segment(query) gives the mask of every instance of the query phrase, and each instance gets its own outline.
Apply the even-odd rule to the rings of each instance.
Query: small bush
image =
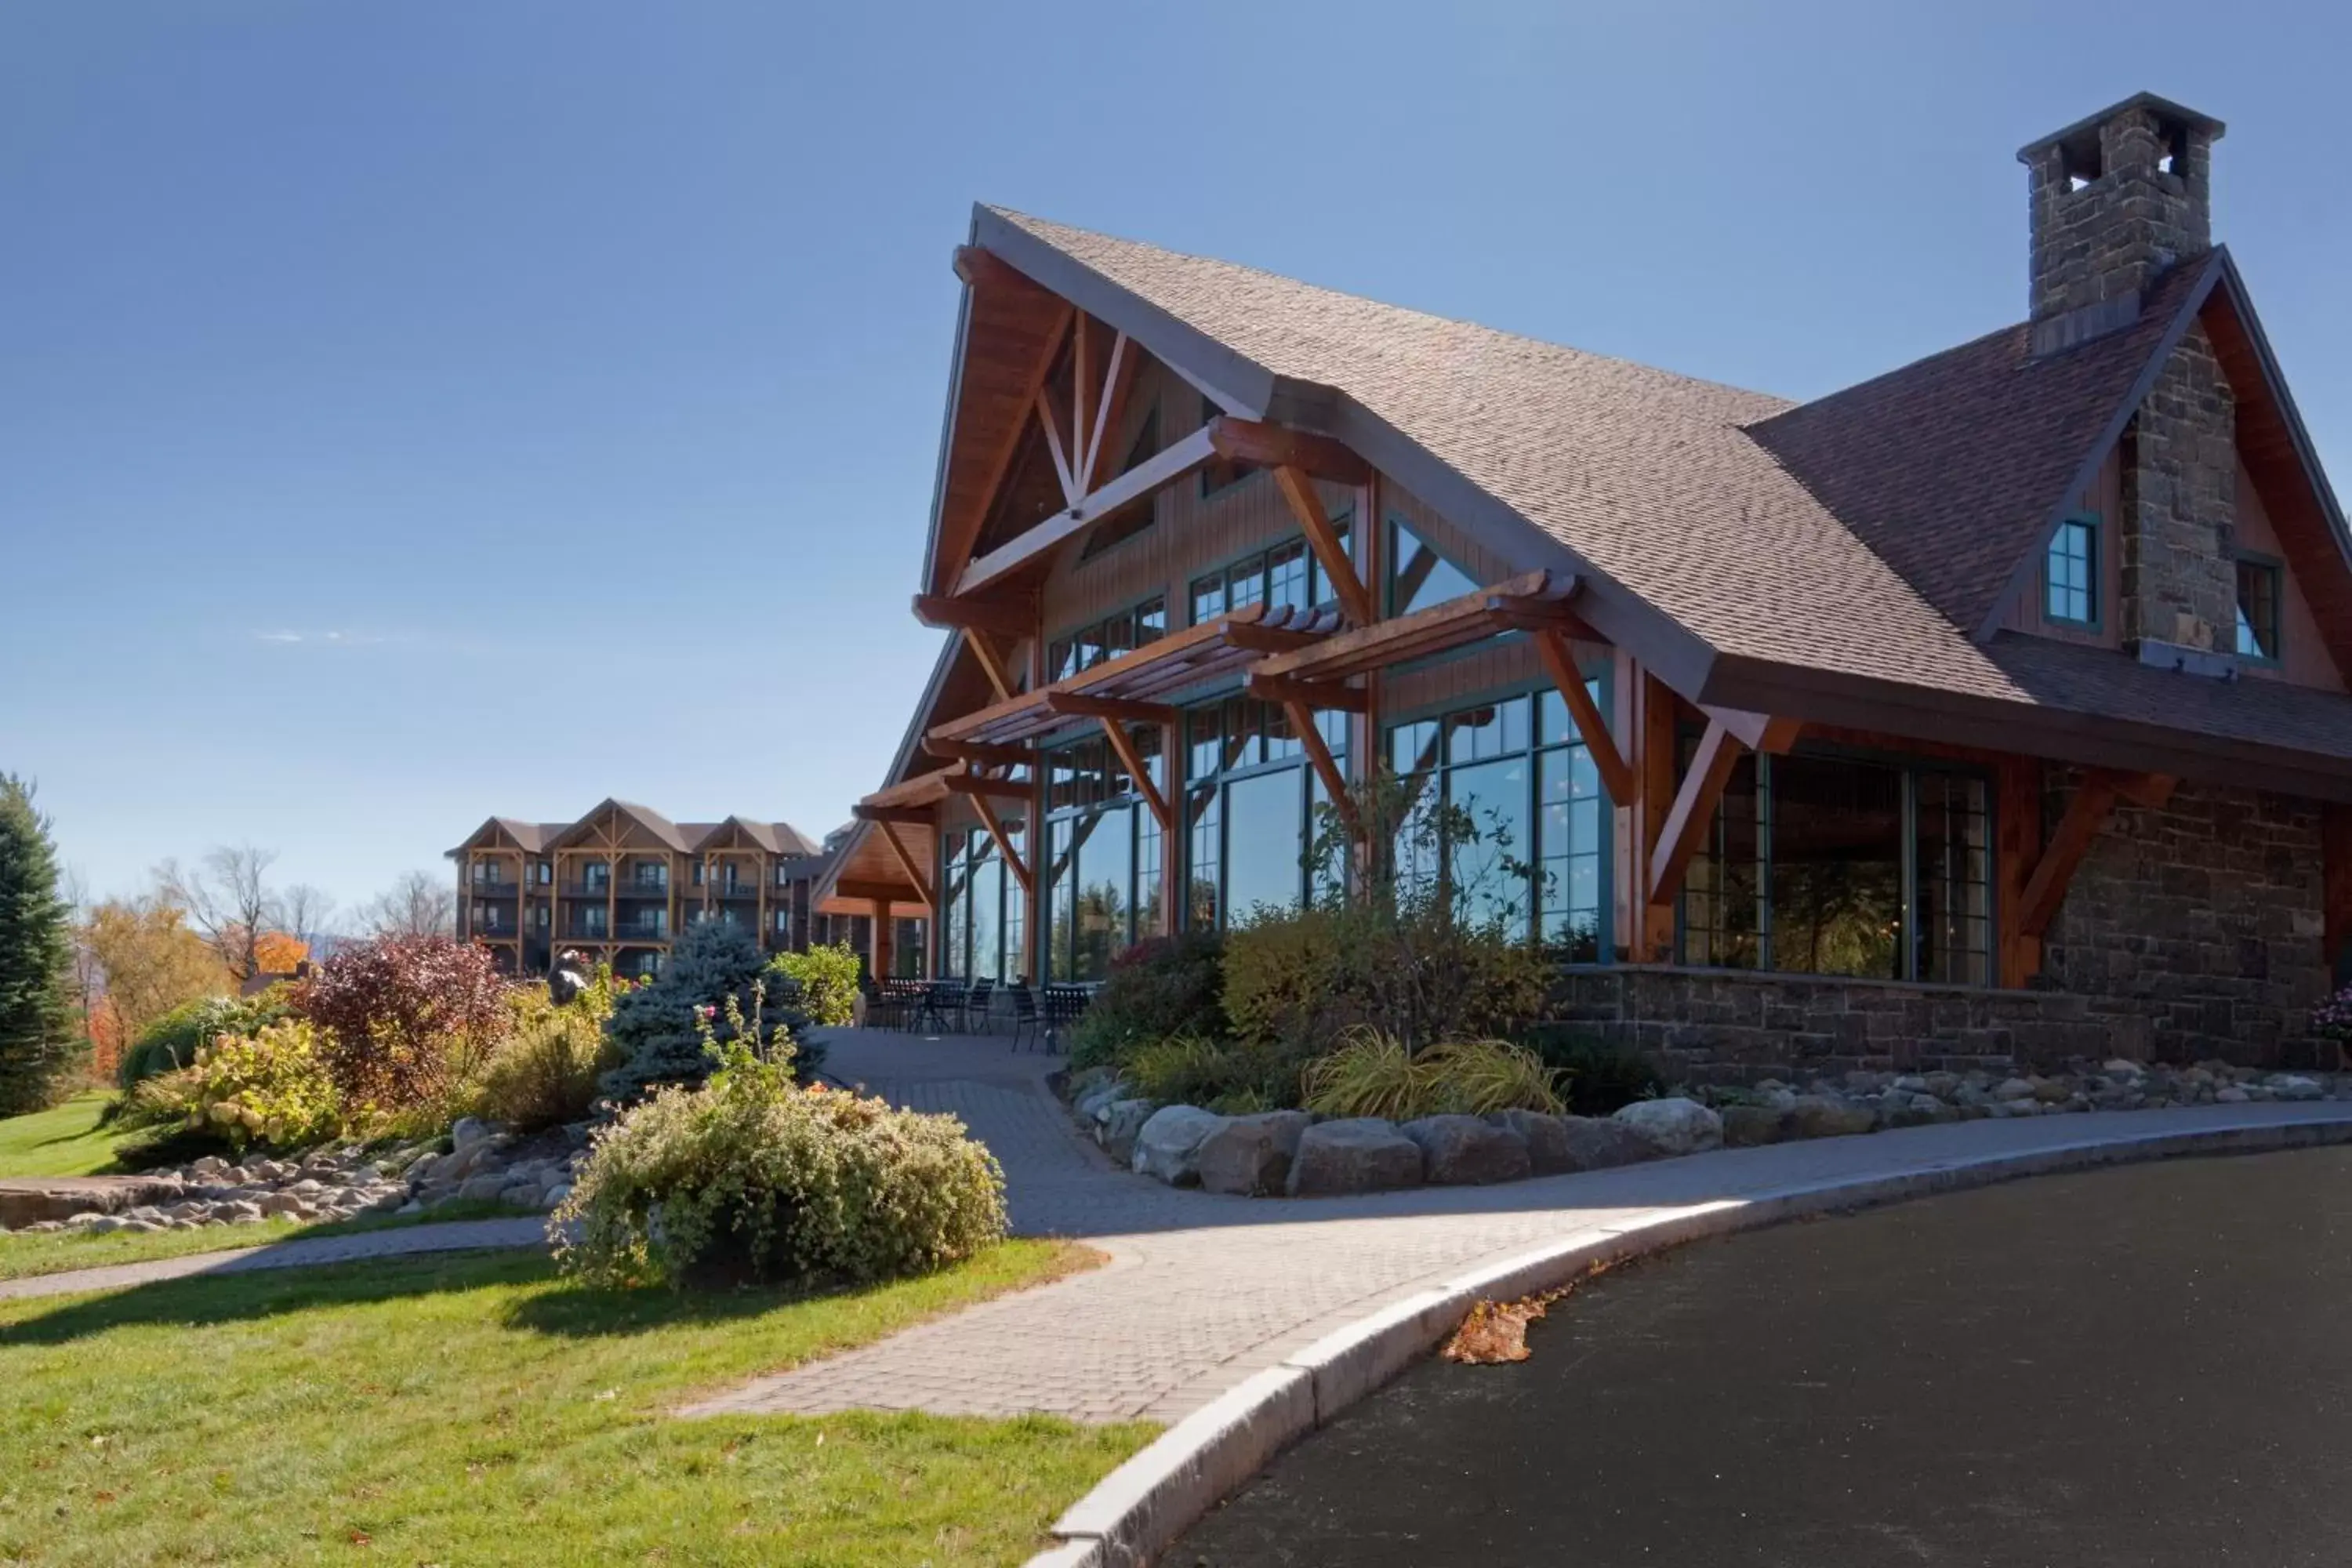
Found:
[[[1415,1054],[1393,1036],[1367,1029],[1356,1031],[1335,1051],[1309,1064],[1302,1076],[1306,1109],[1339,1117],[1382,1117],[1400,1121],[1437,1114],[1483,1115],[1512,1108],[1558,1113],[1562,1106],[1554,1072],[1527,1048],[1492,1039],[1444,1042]]]
[[[1005,1234],[1003,1178],[996,1161],[953,1117],[895,1110],[879,1100],[793,1083],[788,1056],[762,1062],[741,1035],[713,1049],[721,1065],[699,1089],[663,1086],[602,1133],[554,1223],[578,1227],[557,1253],[566,1272],[599,1286],[719,1284],[751,1280],[834,1284],[865,1282],[937,1268],[970,1257]]]
[[[1071,1032],[1070,1053],[1073,1068],[1121,1061],[1127,1053],[1147,1043],[1190,1036],[1217,1037],[1230,1032],[1223,1006],[1223,943],[1220,932],[1211,930],[1149,939],[1130,946],[1111,962],[1104,983]]]
[[[200,1048],[222,1034],[250,1036],[289,1016],[291,1009],[291,987],[278,984],[249,998],[214,996],[199,998],[173,1008],[144,1029],[123,1052],[118,1069],[118,1082],[129,1090],[145,1079],[193,1066]]]
[[[1556,1025],[1528,1031],[1528,1044],[1559,1078],[1570,1113],[1583,1116],[1606,1116],[1632,1102],[1658,1096],[1667,1088],[1665,1080],[1645,1056],[1636,1050],[1608,1046],[1584,1034]]]
[[[505,986],[486,947],[441,936],[386,935],[339,947],[297,991],[297,1011],[320,1028],[320,1053],[353,1116],[392,1126],[420,1129],[446,1123],[459,1091],[475,1079],[513,1025],[513,1015],[504,1002]]]
[[[1198,1105],[1230,1115],[1295,1106],[1297,1099],[1298,1067],[1273,1047],[1187,1035],[1135,1047],[1126,1054],[1119,1073],[1138,1096],[1160,1102]]]
[[[289,1018],[268,1026],[251,1037],[223,1034],[200,1051],[196,1066],[186,1076],[194,1079],[186,1125],[216,1131],[233,1148],[302,1149],[334,1136],[341,1128],[341,1099],[320,1051],[317,1030],[308,1021]]]
[[[804,952],[778,954],[769,967],[791,981],[795,988],[787,1000],[815,1026],[844,1026],[852,1024],[861,973],[861,960],[846,942],[814,946]]]
[[[479,1115],[525,1132],[586,1119],[597,1100],[600,1074],[614,1063],[604,1027],[612,1012],[617,985],[607,965],[599,965],[591,983],[569,1004],[554,1005],[544,989],[519,991],[509,1001],[518,1017],[511,1035],[484,1067],[471,1099]]]

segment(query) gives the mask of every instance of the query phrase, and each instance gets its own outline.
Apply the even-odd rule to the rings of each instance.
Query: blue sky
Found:
[[[2123,20],[2042,5],[1186,4],[812,7],[769,4],[23,2],[0,19],[0,767],[37,775],[66,857],[100,893],[135,889],[154,860],[244,840],[279,849],[278,874],[355,901],[438,855],[491,813],[568,819],[610,794],[688,817],[773,815],[821,835],[879,777],[939,643],[906,614],[926,525],[957,290],[948,262],[975,198],[1257,265],[1391,300],[1796,397],[1822,393],[2022,315],[2026,207],[2018,144],[2144,87],[2226,119],[2215,205],[2318,442],[2342,480],[2352,443],[2352,314],[2341,279],[2352,230],[2340,72],[2352,26],[2313,6],[2142,4]]]

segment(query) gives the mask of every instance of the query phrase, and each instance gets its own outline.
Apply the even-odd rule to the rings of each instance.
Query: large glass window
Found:
[[[1303,537],[1296,537],[1192,580],[1189,588],[1191,624],[1197,625],[1229,611],[1262,602],[1273,608],[1304,609],[1337,602],[1337,593],[1329,576]],[[1332,521],[1342,551],[1352,556],[1351,520],[1345,513]]]
[[[1688,869],[1682,901],[1682,961],[1705,965],[1976,984],[1991,983],[1990,826],[1988,784],[1972,773],[1886,759],[1801,752],[1785,756],[1744,756],[1736,767],[1706,839]]]
[[[1478,584],[1400,521],[1390,521],[1388,564],[1389,614],[1400,616],[1473,592]]]
[[[1058,980],[1097,980],[1106,974],[1110,960],[1135,941],[1161,930],[1162,860],[1159,824],[1140,799],[1140,790],[1105,742],[1095,739],[1048,753],[1049,856],[1043,870],[1048,880],[1047,976]],[[1129,731],[1135,749],[1155,784],[1165,789],[1166,769],[1157,726]]]
[[[2044,563],[2044,613],[2047,620],[2095,626],[2099,619],[2098,584],[2099,573],[2098,519],[2084,515],[2064,520],[2050,539]]]
[[[940,974],[948,978],[1015,980],[1022,976],[1023,892],[1017,879],[1010,875],[993,837],[985,828],[972,828],[944,835],[942,846]],[[1006,825],[1016,851],[1024,849],[1024,833],[1018,823]]]
[[[1402,886],[1425,890],[1441,878],[1463,915],[1475,921],[1495,921],[1556,947],[1574,962],[1596,961],[1603,949],[1607,822],[1597,773],[1563,699],[1549,689],[1392,728],[1390,733],[1390,763],[1411,795],[1392,852],[1392,872]],[[1436,827],[1442,819],[1465,832],[1444,848],[1449,863],[1437,864]],[[1588,691],[1600,702],[1600,682],[1588,681]]]
[[[1309,887],[1307,861],[1315,835],[1314,803],[1322,798],[1319,783],[1304,763],[1304,747],[1281,708],[1238,695],[1186,714],[1187,787],[1182,807],[1187,853],[1186,920],[1196,929],[1245,921],[1255,907],[1288,908],[1299,905]],[[1347,755],[1348,719],[1342,712],[1318,714],[1318,728],[1335,758]],[[1339,868],[1318,868],[1314,884],[1320,888]]]
[[[1047,643],[1046,681],[1059,680],[1159,639],[1168,629],[1165,598],[1157,596]]]

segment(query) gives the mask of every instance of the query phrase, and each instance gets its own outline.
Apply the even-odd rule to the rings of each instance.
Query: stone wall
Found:
[[[2234,398],[2201,324],[2183,336],[2123,437],[2121,513],[2116,529],[2120,574],[2120,633],[2126,649],[2137,651],[2152,641],[2230,656],[2234,654],[2236,595]]]
[[[2089,996],[2116,1021],[2118,1054],[2139,1059],[2182,1061],[2210,1057],[2264,1065],[2318,1066],[2320,1047],[2306,1034],[2309,1010],[2331,989],[2324,946],[2322,808],[2318,804],[2274,795],[2182,784],[2161,809],[2121,805],[2071,882],[2066,899],[2045,938],[2042,982],[2057,990]],[[2044,808],[2053,821],[2080,776],[2053,769]]]
[[[2186,1062],[2213,1058],[2262,1067],[2334,1066],[2334,1049],[2307,1035],[2309,1011],[2330,989],[2323,941],[2320,806],[2288,797],[2183,784],[2162,809],[2121,805],[2084,860],[2045,940],[2042,973],[2033,989],[2018,991],[1649,965],[1578,966],[1563,972],[1556,996],[1558,1016],[1611,1043],[1649,1053],[1674,1077],[1703,1082],[1748,1082],[1822,1073],[2061,1068],[2070,1058]],[[2045,806],[2053,821],[2080,778],[2054,769]]]
[[[2094,147],[2054,142],[2040,146],[2029,162],[2032,230],[2030,314],[2038,320],[2144,293],[2166,269],[2210,247],[2210,132],[2187,127],[2175,146],[2157,115],[2145,106],[2127,108],[2095,128]],[[2178,153],[2176,169],[2159,167],[2168,150]]]

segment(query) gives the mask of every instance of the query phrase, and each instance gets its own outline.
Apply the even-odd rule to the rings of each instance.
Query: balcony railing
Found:
[[[466,885],[468,898],[499,900],[512,900],[523,889],[523,885],[513,881],[484,880],[469,880]]]
[[[607,882],[567,882],[560,885],[559,890],[562,897],[569,899],[591,899],[602,900],[612,895],[614,885]]]
[[[616,896],[623,900],[667,900],[671,891],[671,886],[668,882],[650,883],[631,879],[616,884]]]

